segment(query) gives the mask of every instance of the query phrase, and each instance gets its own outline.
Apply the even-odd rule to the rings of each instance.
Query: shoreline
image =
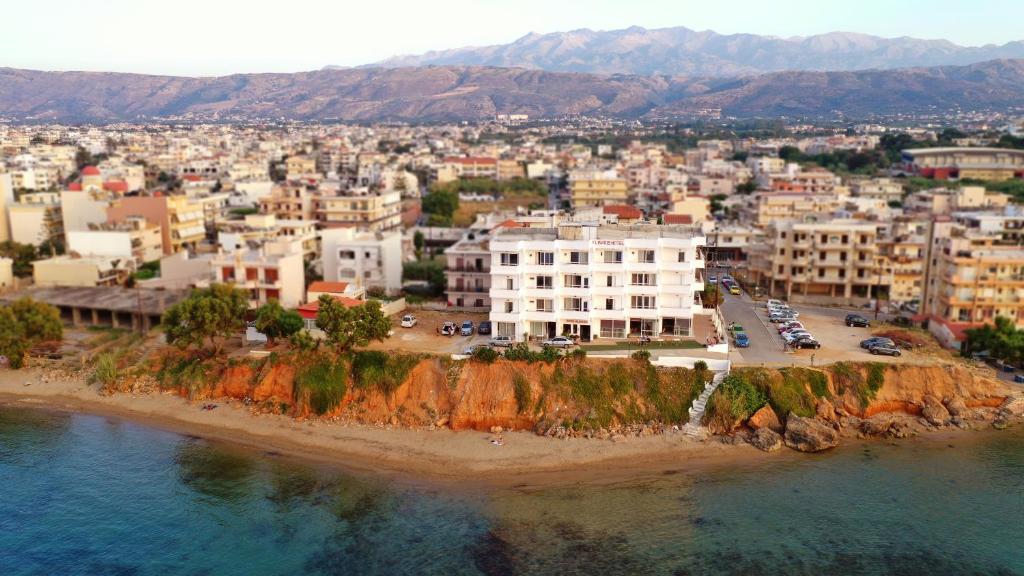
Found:
[[[216,401],[218,408],[210,411],[171,393],[102,395],[82,380],[40,380],[41,370],[28,370],[0,373],[0,407],[19,407],[108,417],[268,455],[313,462],[352,473],[382,476],[397,482],[422,482],[522,489],[585,484],[602,484],[718,468],[734,468],[815,456],[789,450],[767,454],[744,442],[730,444],[714,438],[703,442],[678,432],[629,439],[619,442],[588,439],[557,439],[539,436],[529,431],[504,432],[505,446],[490,444],[492,435],[484,432],[395,428],[340,422],[295,419],[289,416],[254,414],[238,401]],[[897,441],[947,442],[952,438],[964,439],[964,430],[940,430]],[[844,438],[841,448],[893,441],[880,438]]]

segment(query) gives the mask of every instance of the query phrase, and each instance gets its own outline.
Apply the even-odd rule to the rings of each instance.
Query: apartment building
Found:
[[[872,298],[888,299],[891,279],[879,249],[879,224],[865,221],[836,219],[825,222],[807,222],[779,221],[767,228],[765,242],[751,248],[749,270],[751,277],[766,293],[792,300],[804,300],[827,299],[831,302],[842,300],[849,304],[863,303]]]
[[[302,303],[305,293],[304,265],[302,253],[294,248],[293,243],[269,243],[258,249],[242,249],[231,252],[220,251],[211,257],[212,281],[218,283],[232,283],[248,292],[250,308],[255,308],[267,303],[270,299],[277,299],[284,308],[295,308]]]
[[[287,220],[313,220],[313,199],[316,192],[315,187],[303,182],[289,182],[282,184],[275,185],[270,194],[259,198],[259,211],[264,214],[273,214],[279,218]]]
[[[999,238],[998,243],[1024,245],[1024,216],[1016,206],[1011,206],[1000,212],[954,212],[951,217],[957,224],[963,227],[966,231],[981,235],[994,235]]]
[[[547,338],[562,334],[573,334],[585,341],[601,338],[618,339],[641,335],[657,337],[691,337],[695,315],[704,312],[698,295],[703,289],[703,278],[705,237],[691,227],[646,225],[595,225],[564,223],[555,228],[502,228],[490,239],[491,267],[491,319],[496,334],[520,340],[524,337]]]
[[[193,250],[206,238],[205,215],[201,206],[194,204],[191,199],[184,196],[171,196],[166,198],[166,203],[168,223],[168,232],[170,244],[170,253],[175,253],[184,249]]]
[[[498,179],[498,162],[495,158],[481,157],[449,157],[444,160],[444,164],[450,166],[459,177],[464,178],[485,178]]]
[[[954,225],[943,228],[940,224],[933,235],[933,248],[929,261],[928,277],[922,310],[928,322],[928,329],[947,347],[958,348],[964,339],[966,329],[994,322],[996,317],[1003,316],[1014,322],[1018,328],[1024,328],[1024,248],[1018,246],[998,245],[994,236],[976,235]]]
[[[324,228],[341,227],[350,227],[374,232],[400,229],[402,209],[400,192],[396,190],[386,191],[371,191],[365,187],[328,194],[316,195],[313,200],[313,210],[316,221]]]
[[[10,239],[18,243],[39,246],[45,242],[62,238],[64,233],[63,220],[60,201],[60,194],[55,192],[39,192],[28,194],[22,194],[15,203],[8,206],[8,215],[10,226]]]
[[[490,291],[491,279],[491,266],[490,239],[486,231],[475,231],[468,234],[445,251],[447,286],[446,290],[448,306],[460,310],[483,312],[491,309]]]
[[[839,199],[835,194],[798,194],[774,192],[770,193],[759,193],[746,198],[744,203],[738,208],[741,221],[760,227],[764,227],[776,222],[792,220],[803,220],[806,216],[813,215],[823,216],[831,214],[841,207]]]
[[[288,181],[294,181],[308,179],[312,178],[315,179],[321,178],[316,165],[316,158],[303,155],[291,156],[285,160],[286,171]]]
[[[8,216],[8,207],[14,203],[13,185],[10,173],[0,172],[0,242],[5,242],[10,240],[10,226]]]
[[[718,224],[707,237],[706,259],[710,262],[721,262],[738,263],[747,261],[750,247],[762,243],[764,239],[764,232],[754,227],[736,224]]]
[[[573,208],[597,207],[616,204],[628,204],[628,183],[613,170],[603,171],[587,171],[572,171],[569,176],[569,188],[571,204]]]
[[[852,195],[857,197],[878,199],[887,203],[901,201],[903,196],[903,185],[898,181],[888,178],[864,178],[854,180],[850,182],[850,191]]]
[[[322,256],[323,278],[329,282],[345,282],[359,288],[381,288],[390,294],[400,292],[402,285],[402,236],[400,230],[392,230],[384,232],[374,232],[360,231],[354,228],[331,228],[320,230]]]
[[[319,255],[319,244],[315,222],[300,220],[279,220],[272,214],[248,214],[241,218],[217,221],[218,243],[222,248],[231,250],[253,244],[257,245],[278,240],[297,241],[301,246],[304,256],[313,257]]]

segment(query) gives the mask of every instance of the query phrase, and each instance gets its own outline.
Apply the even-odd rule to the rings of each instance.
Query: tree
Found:
[[[168,343],[184,348],[194,347],[201,348],[206,341],[218,353],[222,347],[222,340],[238,333],[244,329],[244,318],[248,307],[245,293],[228,284],[214,284],[207,288],[193,291],[187,299],[165,311],[162,321]]]
[[[1019,363],[1024,361],[1024,330],[1019,330],[1009,318],[998,316],[993,324],[986,324],[980,327],[965,330],[966,340],[963,347],[963,352],[966,356],[977,352],[986,352],[992,357],[1013,363]]]
[[[800,160],[803,155],[797,147],[789,145],[781,147],[778,152],[778,157],[788,162],[795,162]]]
[[[255,328],[266,336],[271,346],[275,345],[277,338],[288,338],[302,329],[305,323],[302,318],[295,310],[285,310],[276,299],[271,299],[257,310],[255,320]]]
[[[736,192],[740,194],[747,195],[753,193],[757,188],[757,183],[751,179],[736,185]]]
[[[13,275],[23,278],[32,276],[33,270],[32,262],[37,259],[37,251],[34,246],[27,244],[22,244],[11,241],[0,242],[0,257],[5,257],[13,260]]]
[[[374,340],[384,341],[391,329],[391,324],[381,310],[379,302],[369,301],[356,307],[347,307],[334,297],[325,294],[320,296],[316,324],[326,335],[327,341],[341,353],[346,353],[358,346],[365,346]]]
[[[447,226],[451,225],[452,219],[459,206],[458,192],[444,189],[435,189],[422,198],[421,204],[423,212],[429,215],[428,221],[435,225],[443,225]]]
[[[8,360],[9,366],[16,369],[23,366],[25,355],[28,349],[28,344],[25,338],[24,329],[12,310],[8,307],[0,307],[0,355],[4,355]]]
[[[425,246],[425,237],[421,230],[416,230],[414,234],[413,241],[417,260],[421,260],[423,255],[423,251]]]
[[[59,311],[56,307],[42,302],[35,301],[29,297],[23,297],[12,303],[9,307],[22,327],[26,338],[33,344],[39,342],[60,341],[63,336],[63,325]]]

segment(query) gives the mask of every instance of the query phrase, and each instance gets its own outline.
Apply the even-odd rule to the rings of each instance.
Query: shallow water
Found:
[[[162,575],[345,574],[1024,574],[1024,430],[978,435],[953,448],[937,443],[875,444],[735,469],[707,469],[689,474],[681,461],[678,473],[607,485],[537,489],[459,489],[385,480],[253,453],[130,423],[93,416],[0,408],[0,575],[47,574]]]

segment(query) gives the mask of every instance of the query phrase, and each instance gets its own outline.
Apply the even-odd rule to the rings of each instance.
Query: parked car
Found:
[[[478,324],[477,330],[478,335],[491,335],[491,321],[483,321]]]
[[[475,331],[475,327],[473,322],[469,320],[466,320],[461,323],[460,334],[463,336],[472,336]]]
[[[454,322],[450,321],[445,321],[442,325],[440,331],[441,335],[448,336],[452,336],[457,332],[457,328]]]
[[[860,315],[854,314],[850,314],[846,316],[845,321],[846,326],[851,327],[869,327],[870,323],[868,319]]]
[[[1017,374],[1016,376],[1015,374],[1013,381],[1016,383],[1024,383],[1024,374]]]
[[[411,314],[406,314],[408,315],[403,316],[401,320],[401,327],[406,328],[412,328],[417,324],[418,320],[415,316]]]
[[[731,323],[729,327],[729,330],[734,334],[738,332],[743,332],[745,331],[743,326],[735,323]]]
[[[796,316],[788,315],[779,315],[775,316],[770,316],[769,319],[770,322],[778,324],[788,323],[796,320],[797,318]]]
[[[896,347],[894,342],[890,338],[882,337],[871,337],[860,342],[860,348],[869,349],[874,346],[886,346],[894,348]]]
[[[814,337],[809,331],[803,330],[794,330],[783,335],[784,340],[788,343],[792,343],[802,338],[807,337]]]
[[[993,366],[998,370],[1008,373],[1012,373],[1016,371],[1015,367],[1008,363],[1003,361],[997,361]]]
[[[869,348],[869,353],[876,355],[901,356],[901,352],[899,348],[894,345],[874,345]]]
[[[737,285],[733,284],[733,285],[729,287],[729,293],[733,295],[740,295],[743,293],[742,292],[741,288]]]
[[[766,303],[766,307],[771,308],[769,307],[778,306],[784,306],[785,302],[775,299],[769,299]]]
[[[514,343],[511,338],[512,337],[499,335],[497,336],[492,336],[489,340],[488,344],[492,347],[511,347]]]
[[[780,325],[778,330],[780,334],[784,334],[791,331],[795,330],[804,329],[804,325],[798,321],[792,321],[794,322],[785,323]]]
[[[821,346],[819,342],[812,337],[803,337],[799,338],[790,344],[793,348],[810,349],[819,349]]]
[[[571,338],[564,336],[560,336],[546,340],[542,344],[542,346],[549,347],[565,348],[573,346],[575,343]]]
[[[749,338],[745,332],[735,332],[733,336],[735,345],[739,348],[744,348],[749,347],[750,343]]]
[[[717,283],[717,276],[715,275],[710,275],[707,277],[708,283],[713,284]]]

